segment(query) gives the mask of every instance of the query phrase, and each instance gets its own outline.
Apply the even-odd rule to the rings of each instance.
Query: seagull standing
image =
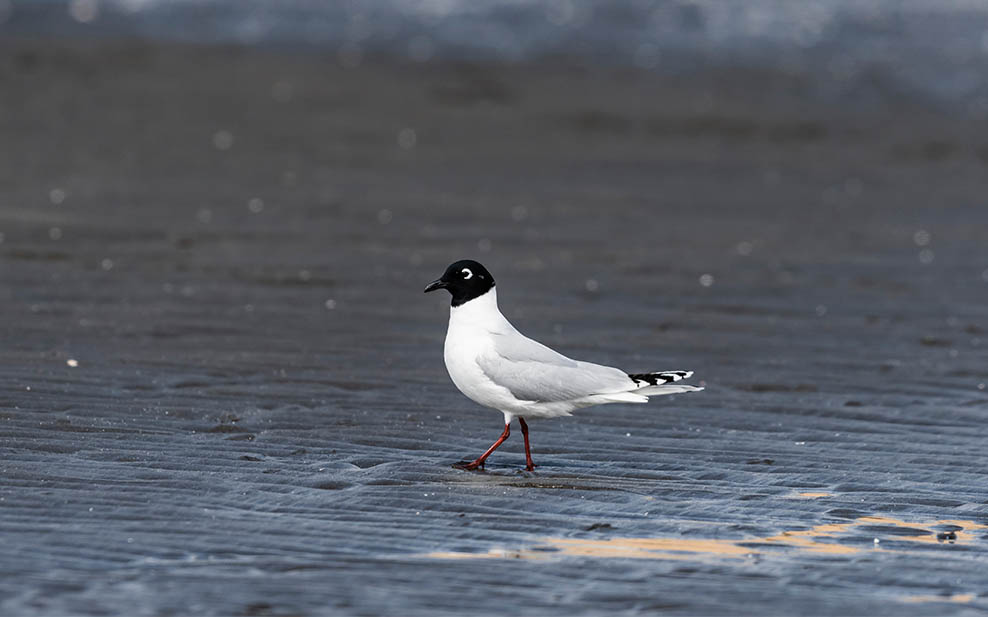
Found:
[[[675,383],[691,376],[693,371],[665,371],[630,375],[617,368],[573,360],[522,334],[511,325],[498,309],[494,279],[487,269],[477,261],[463,260],[451,264],[441,277],[428,285],[425,293],[444,288],[452,294],[449,324],[444,349],[444,360],[451,379],[462,393],[479,404],[503,412],[505,424],[503,432],[490,448],[474,461],[459,463],[453,466],[471,471],[484,466],[486,459],[510,436],[510,423],[517,416],[524,437],[527,471],[534,471],[535,465],[531,456],[526,418],[549,418],[569,415],[576,409],[607,403],[645,403],[653,396],[699,391],[704,388]]]

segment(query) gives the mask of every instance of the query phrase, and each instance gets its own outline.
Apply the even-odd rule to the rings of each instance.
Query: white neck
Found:
[[[508,322],[499,311],[497,303],[496,287],[492,287],[489,291],[458,306],[451,307],[450,314],[450,325],[476,325],[493,328]]]

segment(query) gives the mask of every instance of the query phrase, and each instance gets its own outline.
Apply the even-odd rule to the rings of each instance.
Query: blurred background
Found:
[[[447,614],[498,610],[527,614],[946,614],[987,608],[985,446],[988,138],[988,5],[970,0],[525,1],[0,0],[0,529],[0,612],[7,614]],[[465,258],[481,260],[497,278],[502,310],[521,331],[573,357],[640,371],[690,369],[705,392],[637,405],[614,405],[531,427],[537,472],[526,475],[517,434],[475,475],[449,467],[482,452],[500,432],[501,415],[475,406],[451,386],[441,359],[449,299],[420,293],[450,262]]]
[[[531,62],[555,58],[574,63],[678,73],[713,67],[747,66],[808,78],[815,95],[846,103],[873,104],[891,96],[910,96],[919,100],[955,105],[981,119],[987,112],[983,57],[988,51],[988,10],[980,1],[954,0],[932,3],[919,0],[823,0],[796,3],[774,0],[731,2],[696,0],[549,0],[495,0],[479,3],[450,0],[345,2],[240,0],[3,0],[0,17],[6,35],[113,39],[137,39],[190,44],[217,43],[287,49],[307,49],[336,55],[344,67],[355,68],[366,58],[385,57],[421,63],[451,61]]]

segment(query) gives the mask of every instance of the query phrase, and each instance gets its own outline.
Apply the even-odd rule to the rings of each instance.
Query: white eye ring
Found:
[[[470,269],[466,268],[464,268],[460,271],[465,275],[463,279],[468,280],[472,278],[473,274]]]

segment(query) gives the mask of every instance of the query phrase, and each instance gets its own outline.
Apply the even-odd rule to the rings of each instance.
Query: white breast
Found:
[[[503,411],[519,411],[526,405],[519,401],[505,388],[494,383],[486,376],[477,363],[477,357],[492,352],[495,334],[511,327],[497,308],[495,288],[487,293],[460,306],[451,308],[450,320],[444,347],[444,359],[449,374],[453,382],[462,393],[479,404]]]

